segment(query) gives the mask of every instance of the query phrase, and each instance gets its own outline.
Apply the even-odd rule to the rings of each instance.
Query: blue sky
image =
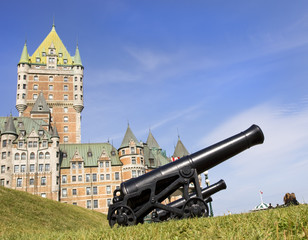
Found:
[[[57,32],[68,50],[74,55],[77,39],[84,68],[84,90],[85,108],[82,113],[82,142],[105,142],[109,139],[116,147],[120,146],[128,123],[138,139],[145,142],[150,128],[161,147],[166,150],[168,155],[172,155],[179,134],[187,149],[192,153],[242,131],[255,123],[264,130],[265,143],[248,150],[210,170],[209,176],[212,183],[224,178],[229,188],[213,196],[214,214],[246,212],[260,203],[259,190],[264,192],[263,198],[266,203],[281,204],[285,192],[294,192],[300,202],[308,202],[307,176],[308,164],[308,18],[308,1],[128,1],[89,1],[2,1],[0,9],[0,69],[1,75],[0,104],[0,116],[16,115],[15,102],[17,75],[17,64],[26,38],[30,56],[50,31],[54,15]]]

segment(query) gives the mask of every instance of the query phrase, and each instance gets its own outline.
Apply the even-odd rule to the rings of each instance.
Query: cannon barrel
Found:
[[[122,183],[120,189],[124,195],[138,192],[139,189],[146,185],[150,185],[154,183],[159,184],[163,187],[168,185],[168,176],[175,175],[186,169],[196,169],[197,173],[199,174],[219,164],[228,159],[253,146],[264,142],[264,136],[262,130],[256,125],[252,125],[251,127],[244,131],[204,149],[158,168],[146,174],[142,175],[137,178],[134,178]],[[175,189],[171,189],[164,197],[168,196],[178,188],[175,185]]]
[[[210,196],[218,192],[219,191],[227,188],[226,184],[224,180],[223,180],[218,181],[218,182],[203,189],[202,190],[202,196],[205,202],[211,202],[212,200],[212,198]],[[186,201],[184,198],[180,198],[180,199],[174,201],[168,204],[166,205],[170,207],[182,208],[184,205]],[[169,216],[170,215],[167,211],[160,209],[156,211],[158,218],[161,220],[166,220]],[[197,196],[196,193],[193,193],[189,195],[189,198],[193,198]]]

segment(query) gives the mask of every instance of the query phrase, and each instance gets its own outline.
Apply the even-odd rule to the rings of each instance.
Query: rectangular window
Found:
[[[39,172],[43,172],[43,167],[44,165],[43,164],[39,164]]]
[[[36,100],[38,96],[37,94],[33,94],[33,100]]]
[[[132,164],[136,164],[136,158],[134,157],[132,157]]]
[[[76,176],[72,176],[72,182],[76,182]]]
[[[68,95],[64,95],[64,100],[68,100]]]
[[[64,91],[68,91],[68,85],[64,85]]]
[[[100,162],[100,168],[103,168],[104,166],[104,162]]]
[[[25,172],[26,170],[26,165],[21,165],[21,172]]]
[[[103,181],[104,179],[104,174],[100,174],[100,180]]]
[[[90,174],[86,174],[86,182],[90,182]]]
[[[34,76],[34,81],[38,81],[38,76]]]
[[[74,87],[74,90],[78,90],[78,86],[76,84]]]
[[[76,163],[74,161],[72,164],[72,169],[76,169]]]
[[[17,178],[17,187],[22,187],[22,178]]]
[[[49,90],[53,90],[53,85],[49,85]]]
[[[68,122],[68,116],[64,116],[64,122]]]
[[[77,195],[77,189],[72,189],[72,195]]]
[[[14,173],[18,173],[19,171],[19,165],[14,165]]]
[[[64,107],[64,113],[67,113],[68,111],[68,107]]]
[[[5,183],[5,179],[0,179],[0,186],[4,186]]]
[[[94,208],[98,208],[98,200],[94,200],[93,203],[94,207],[93,205]]]
[[[64,77],[64,82],[68,82],[68,77]]]
[[[38,85],[34,84],[36,85],[33,85],[33,90],[38,90]]]
[[[63,140],[64,138],[64,142],[68,142],[68,136],[64,136]]]
[[[53,81],[53,76],[49,76],[49,81]]]
[[[91,207],[91,200],[87,200],[87,208],[90,209]]]
[[[82,182],[82,175],[78,175],[78,181],[81,182]]]
[[[62,183],[67,183],[67,175],[62,175]]]
[[[109,185],[107,186],[106,187],[106,192],[107,194],[111,194],[111,186]]]
[[[30,172],[34,172],[34,169],[35,165],[34,164],[30,164]]]
[[[23,89],[26,89],[26,84],[23,84]]]
[[[33,143],[33,147],[36,148],[38,145],[37,141],[34,141]]]
[[[7,140],[3,140],[2,145],[2,147],[6,147],[7,145]]]
[[[109,161],[106,161],[105,166],[108,167],[109,167]]]
[[[136,176],[136,170],[132,170],[132,178],[135,178]]]
[[[34,185],[34,179],[32,178],[30,178],[29,183],[30,185]]]
[[[42,146],[43,147],[47,147],[47,141],[43,141]]]
[[[2,159],[6,159],[6,152],[2,152]]]
[[[86,187],[86,194],[89,195],[91,194],[91,188],[90,187]]]
[[[1,165],[1,173],[5,173],[5,165]]]
[[[45,164],[45,171],[50,171],[50,164]]]
[[[106,180],[110,180],[110,174],[106,174]]]
[[[107,206],[109,207],[111,204],[111,199],[107,199]]]
[[[97,174],[95,173],[93,174],[92,175],[92,181],[95,182],[97,181]]]
[[[42,177],[41,180],[41,185],[46,185],[46,177]]]
[[[68,126],[64,126],[64,132],[68,132]]]
[[[93,195],[97,195],[97,186],[94,186],[93,189]]]
[[[51,94],[49,94],[48,97],[49,100],[53,100],[53,95]]]
[[[41,197],[46,198],[46,193],[41,193]]]
[[[67,197],[67,190],[68,189],[64,188],[62,190],[62,197]]]
[[[119,172],[115,172],[115,180],[119,180]]]

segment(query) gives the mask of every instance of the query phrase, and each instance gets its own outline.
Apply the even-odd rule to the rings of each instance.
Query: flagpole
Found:
[[[261,191],[259,191],[261,200],[261,204],[263,204],[263,200],[262,196],[263,192]]]

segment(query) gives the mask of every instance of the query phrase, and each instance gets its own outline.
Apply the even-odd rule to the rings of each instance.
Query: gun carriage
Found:
[[[135,225],[139,223],[143,223],[145,217],[152,212],[152,217],[153,221],[163,221],[170,218],[207,217],[209,212],[207,202],[211,201],[211,195],[227,187],[223,180],[202,190],[200,185],[198,175],[249,148],[253,146],[264,142],[264,136],[262,131],[256,124],[244,131],[231,137],[204,149],[158,168],[136,178],[131,179],[121,184],[120,188],[114,191],[113,203],[109,207],[108,216],[109,224],[112,228],[114,225],[125,226]],[[182,192],[182,198],[167,204],[161,203],[179,188]],[[193,193],[189,192],[189,185],[193,185]]]

